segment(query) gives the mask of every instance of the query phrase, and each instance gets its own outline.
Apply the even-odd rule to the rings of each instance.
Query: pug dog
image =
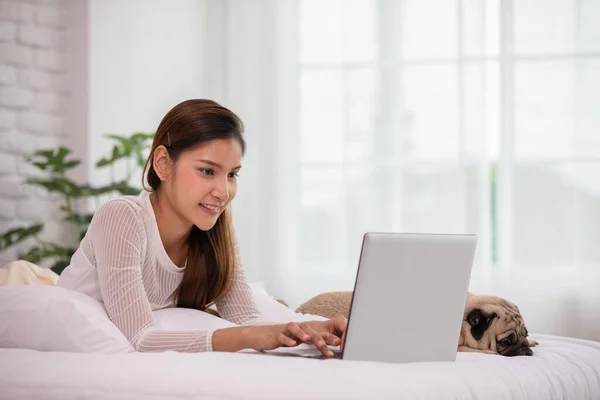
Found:
[[[518,308],[512,303],[497,296],[485,295],[475,295],[468,292],[457,350],[461,352],[477,352],[507,356],[533,355],[532,347],[538,344],[534,341],[529,339],[527,329]],[[332,318],[339,315],[348,317],[353,292],[344,292],[329,292],[317,295],[301,305],[295,311],[299,313],[317,315],[328,318]]]
[[[468,292],[459,341],[458,351],[471,351],[508,356],[532,356],[533,352],[531,348],[537,345],[537,342],[528,338],[528,332],[518,307],[511,302],[499,297],[490,295],[475,295]]]

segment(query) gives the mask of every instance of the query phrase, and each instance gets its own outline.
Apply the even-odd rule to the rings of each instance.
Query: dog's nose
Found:
[[[529,346],[525,345],[524,345],[520,347],[515,347],[513,348],[509,351],[501,354],[508,357],[523,356],[533,356],[533,352]]]
[[[533,352],[530,347],[526,346],[522,346],[524,347],[521,347],[519,353],[520,355],[529,356],[533,356]]]

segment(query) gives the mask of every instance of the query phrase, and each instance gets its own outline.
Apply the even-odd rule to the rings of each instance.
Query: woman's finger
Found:
[[[284,345],[289,347],[293,347],[297,345],[298,344],[297,341],[292,338],[288,336],[284,333],[283,332],[279,334],[279,338],[278,339],[280,343]]]
[[[341,341],[341,339],[335,335],[331,333],[327,332],[321,332],[322,337],[325,341],[327,345],[336,346],[340,345]]]
[[[303,331],[309,334],[311,338],[311,342],[320,350],[322,354],[328,357],[333,357],[333,352],[329,348],[326,343],[321,334],[314,330],[310,325],[302,322],[299,326]]]
[[[333,325],[334,331],[335,333],[339,333],[341,337],[343,335],[344,335],[347,329],[347,318],[346,318],[342,316],[338,316],[330,320]]]
[[[297,323],[293,322],[291,322],[286,325],[285,333],[289,336],[298,340],[301,342],[303,342],[307,343],[311,341],[311,336],[302,329],[300,327]]]

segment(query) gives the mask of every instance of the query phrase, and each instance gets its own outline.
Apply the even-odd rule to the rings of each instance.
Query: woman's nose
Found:
[[[222,203],[226,202],[229,198],[229,184],[227,180],[227,179],[222,180],[222,179],[217,180],[217,181],[212,193],[214,197],[218,198]]]

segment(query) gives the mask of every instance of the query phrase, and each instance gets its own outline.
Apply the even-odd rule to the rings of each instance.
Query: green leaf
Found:
[[[40,150],[36,151],[30,155],[25,158],[28,160],[28,161],[32,159],[36,156],[48,159],[52,158],[54,154],[54,150]]]
[[[142,168],[145,166],[146,160],[142,153],[142,151],[138,150],[136,150],[135,153],[136,160],[136,164],[141,168]]]
[[[66,157],[72,152],[67,148],[62,146],[55,150],[40,150],[35,152],[29,156],[26,157],[26,160],[44,171],[48,170],[55,173],[62,173],[67,169],[73,168],[81,162],[78,160],[66,160]]]
[[[65,169],[69,169],[74,167],[80,164],[80,160],[72,160],[64,163],[64,167]]]
[[[43,230],[44,224],[37,224],[24,228],[18,228],[10,230],[4,233],[0,237],[0,251],[3,251],[12,246],[23,241],[28,238],[36,235]]]
[[[115,160],[121,157],[121,151],[119,147],[115,146],[114,146],[112,150],[112,159]]]
[[[43,249],[37,246],[36,246],[32,248],[26,253],[21,253],[18,255],[18,259],[20,259],[28,261],[35,264],[39,264],[42,259],[44,258],[43,255]]]
[[[36,166],[40,169],[45,171],[49,164],[48,163],[40,162],[32,162],[32,164]]]
[[[125,195],[138,195],[141,191],[141,189],[134,187],[129,186],[127,183],[123,182],[118,186],[117,190],[120,194]]]
[[[54,192],[63,194],[70,197],[81,197],[81,192],[80,187],[68,178],[58,177],[54,177],[49,179],[39,179],[31,178],[26,181],[27,183],[44,187],[44,188],[50,192]]]
[[[80,242],[84,238],[87,232],[87,228],[85,229],[80,231],[79,238]]]
[[[72,198],[77,198],[103,195],[117,192],[123,194],[139,194],[140,190],[128,186],[126,181],[115,182],[105,186],[97,187],[92,187],[89,185],[78,185],[66,178],[58,177],[47,179],[48,180],[38,179],[28,179],[27,182],[33,184],[41,186],[47,189],[48,191],[61,193]],[[67,208],[62,208],[63,211],[68,212]]]
[[[106,134],[105,137],[118,141],[120,143],[123,153],[130,153],[131,151],[132,144],[132,140],[123,136],[114,134]]]
[[[96,163],[96,167],[99,168],[107,166],[112,164],[116,161],[130,156],[130,151],[128,152],[116,146],[114,146],[112,150],[112,154],[110,158],[102,158]]]
[[[75,224],[80,225],[84,225],[86,226],[90,224],[94,214],[93,213],[89,214],[82,214],[72,213],[67,215],[64,219],[65,221],[69,221]],[[65,207],[64,211],[68,213],[68,212]]]
[[[97,164],[95,164],[97,168],[100,168],[111,164],[113,162],[110,160],[105,158],[101,158],[100,160],[95,163]]]
[[[35,264],[39,264],[43,260],[49,258],[54,258],[58,257],[63,258],[70,258],[75,251],[75,249],[71,248],[66,248],[52,244],[43,244],[45,245],[36,246],[32,247],[28,252],[19,254],[19,259],[23,259],[27,261],[31,262]]]
[[[143,142],[150,141],[154,139],[155,133],[137,132],[135,132],[135,133],[131,135],[131,138],[137,141]]]
[[[123,195],[137,195],[141,191],[136,188],[130,187],[126,181],[119,181],[121,182],[116,182],[106,186],[94,189],[94,195],[97,195],[114,192],[117,192]]]
[[[71,150],[63,146],[62,146],[60,147],[59,147],[58,151],[54,157],[56,161],[64,161],[65,157],[72,152],[71,151]]]
[[[85,185],[77,186],[75,190],[72,192],[71,197],[95,197],[106,194],[117,193],[129,195],[137,195],[142,190],[136,188],[130,187],[126,181],[118,181],[105,186],[97,187],[92,187],[89,185]],[[67,212],[67,209],[63,209],[63,211]]]
[[[113,147],[110,157],[103,157],[95,163],[97,168],[101,168],[112,164],[117,160],[130,157],[135,154],[138,165],[143,166],[141,159],[143,158],[142,151],[149,148],[154,137],[154,133],[136,132],[128,137],[116,134],[107,134],[103,136],[118,142],[118,145]]]

